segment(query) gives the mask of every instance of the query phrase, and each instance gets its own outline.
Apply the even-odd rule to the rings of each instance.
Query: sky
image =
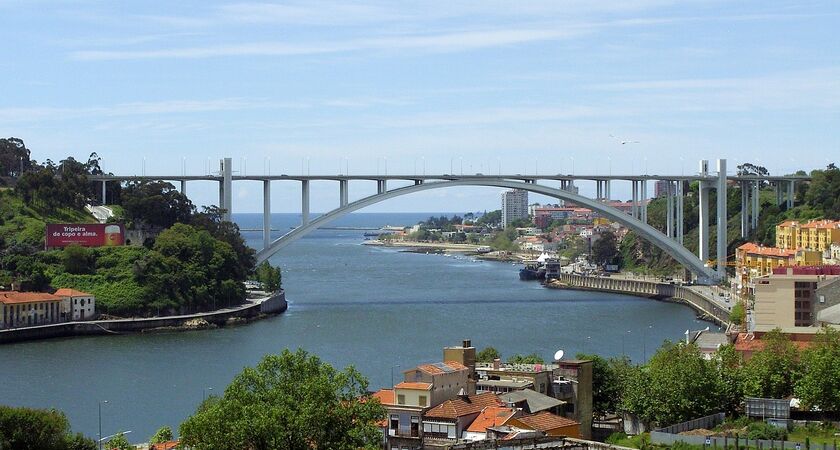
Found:
[[[141,2],[0,0],[0,137],[21,137],[37,160],[87,157],[96,151],[105,170],[117,174],[203,174],[218,169],[219,157],[233,157],[236,174],[376,174],[453,173],[599,174],[696,173],[699,159],[727,158],[730,168],[745,161],[765,166],[774,174],[823,167],[840,156],[840,1],[615,0],[355,2],[317,0],[282,2],[145,1]],[[499,188],[454,188],[425,192],[384,202],[363,210],[373,212],[479,211],[499,208]],[[262,211],[261,184],[235,182],[233,213]],[[271,208],[276,212],[299,212],[299,184],[274,182]],[[312,185],[312,211],[327,211],[339,203],[337,183],[321,182]],[[188,184],[187,192],[197,205],[218,203],[218,186],[206,182]],[[375,193],[375,182],[351,182],[350,201]],[[613,185],[613,196],[627,200],[629,186]],[[581,184],[581,193],[591,194],[595,187]]]

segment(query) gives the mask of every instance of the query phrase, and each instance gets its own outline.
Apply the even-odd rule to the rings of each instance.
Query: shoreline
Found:
[[[366,245],[379,247],[400,248],[404,248],[406,252],[425,253],[424,250],[433,251],[439,253],[460,253],[469,254],[477,259],[490,261],[511,262],[521,262],[526,260],[535,258],[537,256],[520,253],[516,253],[493,251],[479,254],[478,249],[487,246],[474,244],[464,244],[410,241],[385,241],[372,239],[363,241],[361,245]]]
[[[243,324],[285,312],[288,306],[285,296],[285,291],[281,290],[275,294],[256,299],[252,299],[239,306],[194,314],[141,318],[115,319],[67,322],[0,330],[0,345],[14,343],[56,338],[101,335],[118,335],[140,333],[202,330]]]

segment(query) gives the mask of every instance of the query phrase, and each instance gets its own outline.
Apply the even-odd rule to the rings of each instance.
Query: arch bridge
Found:
[[[264,261],[297,239],[349,213],[389,199],[428,190],[464,186],[483,186],[523,190],[571,202],[590,209],[629,228],[668,254],[694,274],[700,283],[710,283],[725,277],[726,259],[726,240],[718,240],[716,248],[717,263],[716,270],[705,264],[710,259],[709,244],[709,194],[712,189],[717,191],[717,235],[727,235],[727,182],[735,182],[741,186],[742,237],[757,225],[759,212],[758,195],[760,183],[774,184],[778,205],[793,206],[794,182],[808,180],[808,176],[727,176],[725,159],[717,160],[717,173],[710,173],[707,160],[701,160],[698,173],[690,175],[520,175],[454,175],[268,175],[233,175],[232,158],[223,158],[218,174],[202,176],[134,176],[100,175],[88,177],[95,182],[101,182],[103,205],[106,200],[106,182],[119,182],[165,180],[180,182],[181,193],[186,193],[187,181],[210,181],[219,183],[219,206],[224,212],[224,220],[231,220],[232,181],[263,181],[264,218],[263,225],[263,248],[256,253],[258,262]],[[301,184],[301,225],[273,241],[270,235],[270,194],[272,181],[295,181]],[[684,220],[683,200],[686,183],[699,181],[699,248],[696,256],[682,245]],[[340,206],[310,221],[310,185],[311,181],[338,181]],[[666,197],[666,230],[660,231],[647,223],[648,181],[656,182],[657,195]],[[632,199],[629,213],[608,205],[612,182],[631,182]],[[349,182],[357,180],[376,181],[377,193],[349,203]],[[592,199],[578,194],[575,182],[595,181],[596,198]],[[388,190],[386,184],[392,180],[414,182],[410,185]],[[546,181],[559,181],[559,188],[538,183]]]

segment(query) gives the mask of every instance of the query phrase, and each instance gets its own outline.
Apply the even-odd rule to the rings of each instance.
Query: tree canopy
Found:
[[[499,358],[500,360],[501,356],[499,351],[493,347],[488,346],[483,349],[477,353],[476,358],[476,362],[488,363],[492,363],[495,359]]]
[[[801,400],[803,406],[810,409],[816,407],[824,411],[840,411],[840,331],[829,327],[823,327],[816,335],[813,345],[802,353],[802,366],[801,378],[797,381],[794,391],[795,395]]]
[[[763,336],[761,340],[765,343],[765,348],[754,353],[744,367],[744,394],[753,397],[776,398],[784,398],[792,394],[795,381],[800,369],[798,353],[795,346],[785,334],[779,329],[775,329]]]
[[[367,394],[368,381],[352,367],[338,371],[315,356],[301,350],[294,352],[285,349],[281,354],[267,356],[254,367],[245,368],[225,390],[223,396],[208,398],[195,413],[180,425],[181,442],[198,450],[251,449],[255,450],[318,449],[353,450],[361,448],[377,448],[382,437],[375,422],[385,418],[385,410],[378,401]]]
[[[64,414],[59,411],[18,407],[0,406],[0,449],[31,450],[94,450],[96,446],[94,441],[79,434],[71,434],[69,423]]]

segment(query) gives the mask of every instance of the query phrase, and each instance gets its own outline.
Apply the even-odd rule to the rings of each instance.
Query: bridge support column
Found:
[[[676,184],[676,235],[677,241],[681,244],[683,244],[684,236],[684,180],[679,180]]]
[[[640,205],[641,203],[641,221],[647,224],[648,220],[647,219],[647,193],[648,195],[647,186],[647,180],[641,180]]]
[[[263,180],[263,198],[264,202],[263,209],[264,207],[263,226],[263,231],[264,249],[269,248],[271,241],[271,221],[270,180]]]
[[[180,180],[180,193],[184,195],[186,195],[186,180]]]
[[[670,238],[674,237],[674,201],[673,182],[667,179],[666,184],[666,235]]]
[[[382,194],[386,192],[387,190],[387,184],[386,180],[377,180],[377,192],[378,194]]]
[[[783,203],[783,197],[782,193],[783,193],[780,180],[773,183],[774,192],[776,200],[776,205],[780,207]]]
[[[596,180],[596,200],[600,200],[599,201],[603,199],[602,190],[602,185],[600,180]]]
[[[793,208],[794,204],[795,182],[796,181],[791,180],[789,182],[788,180],[787,192],[787,196],[786,203],[787,209]]]
[[[348,180],[339,180],[340,194],[340,206],[343,207],[347,205],[349,196],[348,193],[348,187],[349,183]]]
[[[727,170],[726,159],[718,159],[717,164],[718,173],[717,188],[717,255],[717,271],[718,275],[721,279],[725,279],[726,275],[727,249],[728,240],[727,237],[727,224],[728,220],[727,213]],[[754,200],[755,212],[757,216],[757,200]]]
[[[223,220],[228,221],[232,221],[232,158],[227,157],[223,159],[222,163],[223,185],[224,207]]]
[[[704,181],[700,181],[699,186],[699,219],[698,230],[699,234],[698,257],[703,262],[709,261],[709,201],[708,197],[709,193],[709,189],[708,182]],[[700,175],[704,177],[708,175],[708,160],[700,160]]]
[[[632,201],[631,214],[633,218],[638,218],[639,214],[638,193],[638,182],[634,180],[631,181]]]
[[[608,203],[611,199],[610,186],[610,180],[606,180],[604,181],[605,191],[605,199]]]
[[[748,197],[749,195],[748,182],[744,181],[740,181],[741,201],[741,214],[740,227],[741,231],[740,236],[743,239],[747,237],[749,230],[748,231],[749,205],[750,203]]]
[[[760,193],[760,180],[754,180],[752,187],[753,191],[752,198],[752,229],[758,229],[759,217]]]
[[[309,212],[310,204],[310,191],[309,180],[302,180],[301,201],[301,209],[302,225],[308,224],[310,220],[310,210]]]
[[[102,196],[101,197],[102,201],[102,205],[106,205],[107,203],[106,185],[106,181],[103,180],[101,184],[101,192]]]

